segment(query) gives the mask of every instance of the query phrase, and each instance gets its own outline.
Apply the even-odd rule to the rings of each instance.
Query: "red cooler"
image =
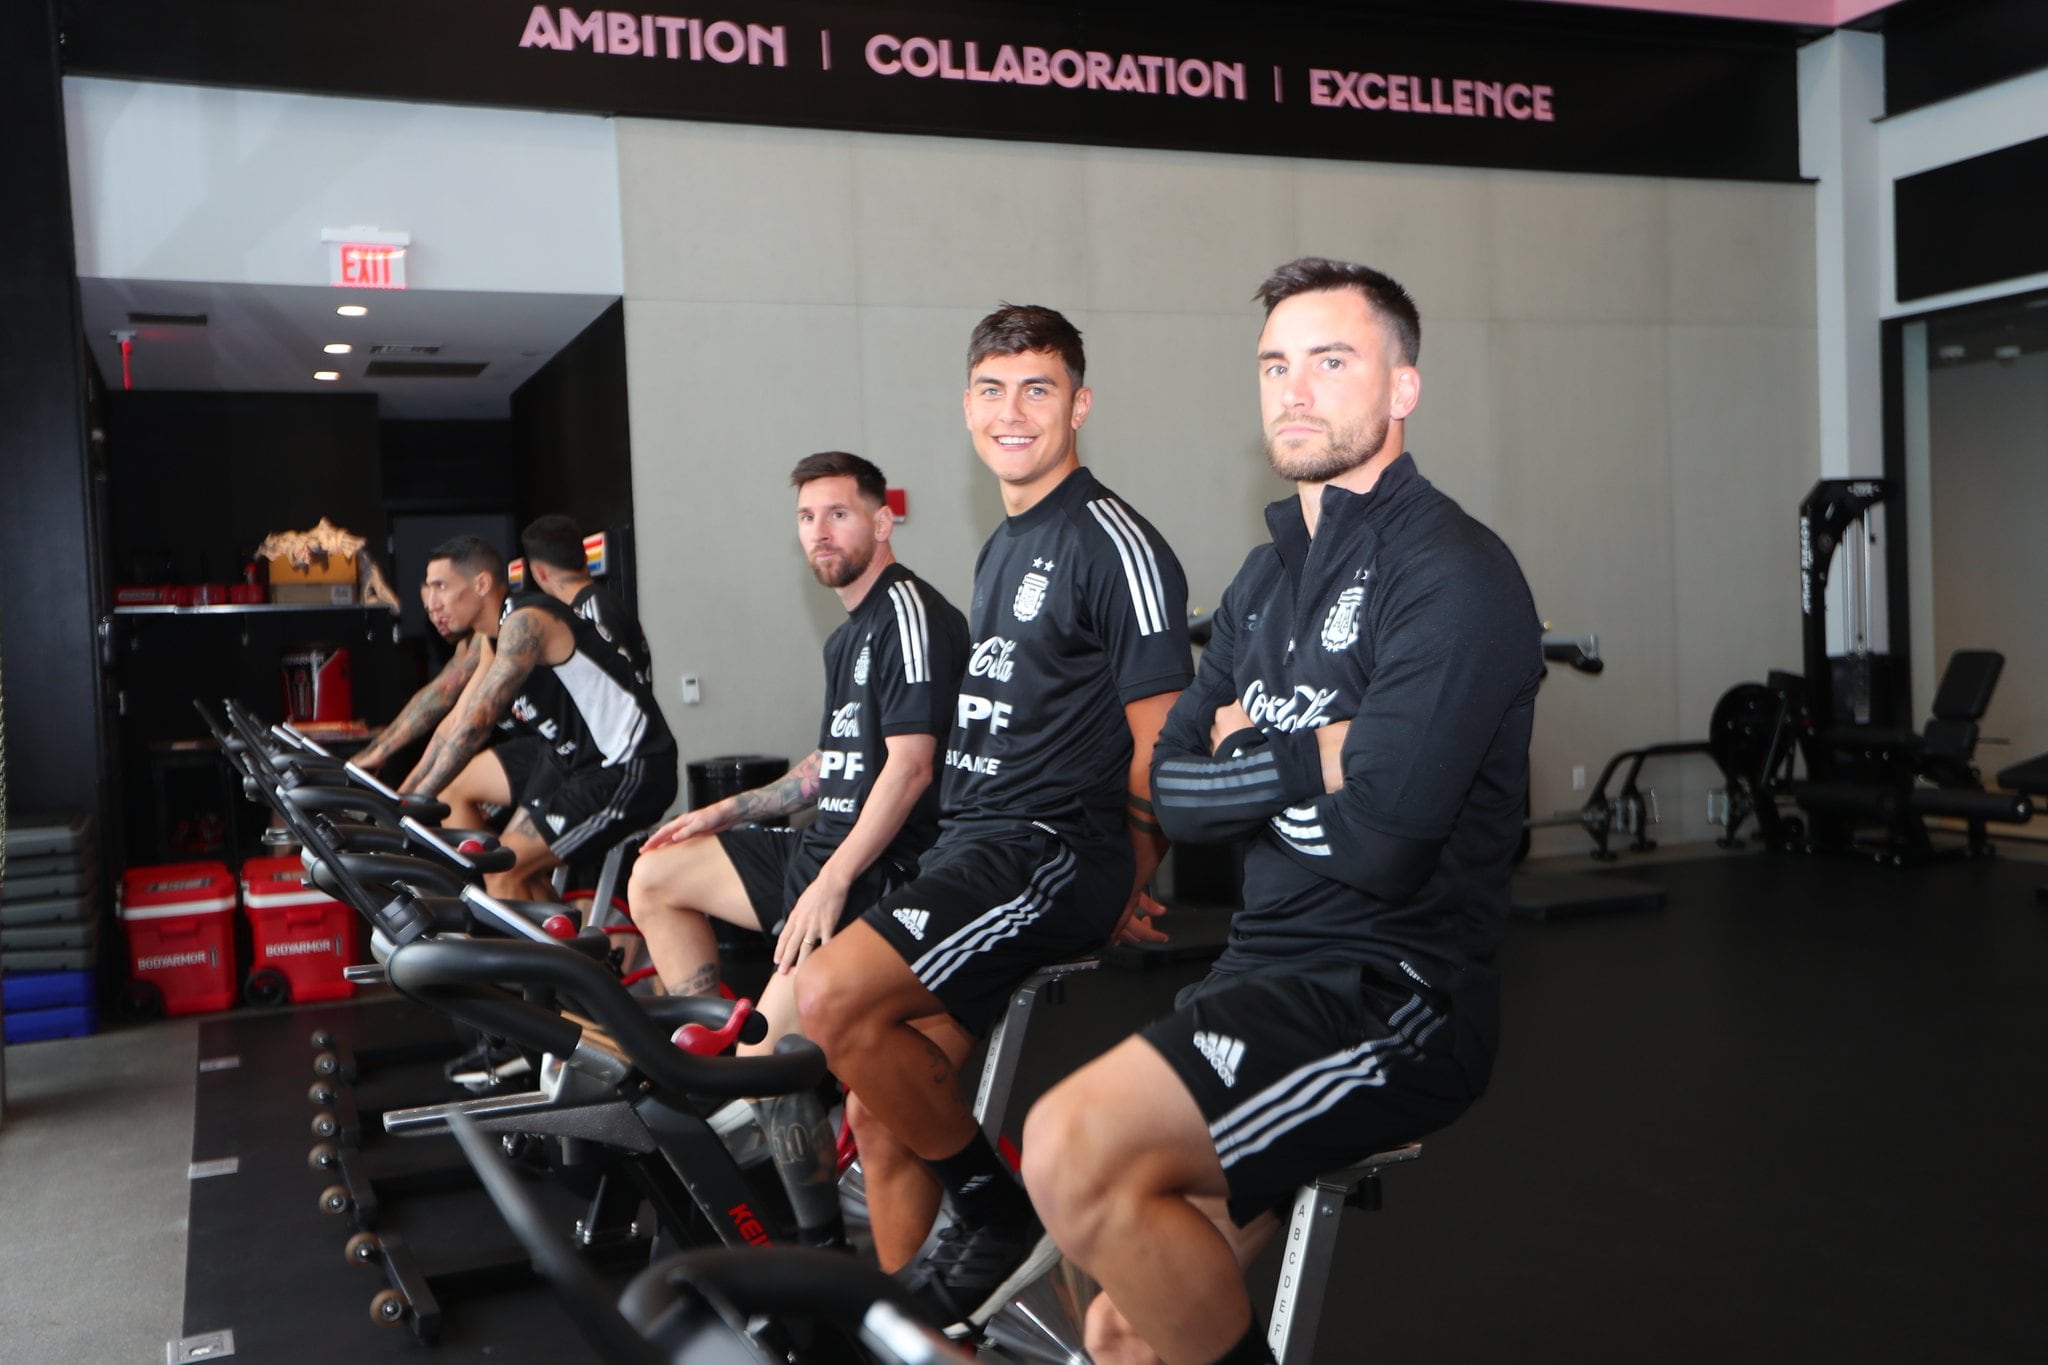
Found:
[[[234,1003],[237,977],[234,934],[235,880],[225,865],[216,861],[131,868],[123,875],[119,915],[126,928],[136,993],[153,998],[160,994],[164,1013],[178,1015],[227,1009]]]
[[[357,917],[348,906],[307,885],[301,860],[294,855],[251,860],[244,866],[242,886],[244,908],[251,928],[253,962],[245,992],[251,1004],[274,1004],[347,998],[355,994],[355,985],[342,977],[343,969],[357,960]]]

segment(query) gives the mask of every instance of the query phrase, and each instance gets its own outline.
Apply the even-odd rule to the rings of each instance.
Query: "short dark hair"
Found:
[[[506,571],[503,557],[496,547],[482,537],[472,534],[461,534],[439,544],[428,553],[428,563],[440,559],[450,560],[459,571],[467,576],[487,571],[499,585],[506,583]]]
[[[869,460],[857,455],[841,451],[827,451],[808,455],[798,462],[790,474],[790,486],[799,488],[813,481],[834,477],[849,477],[853,479],[860,494],[878,508],[886,501],[886,480],[881,470]]]
[[[1073,387],[1078,390],[1084,383],[1086,361],[1081,333],[1066,317],[1054,309],[1036,305],[1016,305],[1004,302],[977,324],[970,337],[967,368],[971,379],[974,368],[990,355],[1007,356],[1036,351],[1048,351],[1057,355],[1066,367]]]
[[[548,514],[533,520],[521,533],[521,546],[527,560],[573,574],[588,574],[588,562],[583,543],[584,535],[579,524],[566,515]]]
[[[1349,289],[1358,290],[1393,335],[1402,364],[1413,366],[1418,362],[1421,343],[1421,325],[1417,306],[1405,288],[1386,274],[1361,264],[1305,256],[1274,269],[1253,296],[1264,303],[1268,317],[1280,302],[1299,294]]]

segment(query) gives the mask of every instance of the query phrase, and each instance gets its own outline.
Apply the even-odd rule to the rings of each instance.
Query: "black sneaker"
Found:
[[[931,1251],[901,1274],[909,1290],[938,1308],[943,1319],[952,1323],[948,1335],[978,1329],[1004,1305],[1057,1262],[1060,1252],[1033,1212],[1020,1219],[973,1224],[956,1221],[941,1230]]]

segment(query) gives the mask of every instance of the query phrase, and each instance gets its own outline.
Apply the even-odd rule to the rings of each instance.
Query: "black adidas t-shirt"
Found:
[[[568,605],[573,613],[592,622],[603,638],[624,650],[634,666],[636,675],[642,683],[650,683],[652,678],[651,651],[639,622],[608,589],[593,581],[587,584]]]
[[[944,747],[968,651],[967,621],[961,612],[901,564],[890,564],[825,645],[826,696],[819,741],[821,766],[816,818],[805,837],[821,863],[849,834],[887,756],[885,741],[890,736],[929,734]],[[939,809],[939,783],[930,784],[883,856],[892,863],[909,867],[936,838]]]
[[[548,742],[563,765],[572,770],[615,766],[643,759],[673,759],[676,746],[646,678],[625,646],[608,636],[608,630],[544,594],[528,592],[506,600],[501,622],[518,610],[541,610],[570,625],[575,652],[559,665],[536,664],[502,726],[517,733],[534,733]]]
[[[972,626],[975,643],[961,688],[945,763],[942,802],[950,820],[1038,821],[1069,839],[1123,839],[1132,745],[1124,705],[1185,687],[1191,677],[1184,571],[1157,531],[1084,468],[1077,470],[1035,506],[1001,525],[983,546],[975,570]]]

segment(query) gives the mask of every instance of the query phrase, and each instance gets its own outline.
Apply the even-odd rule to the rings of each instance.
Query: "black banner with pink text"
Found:
[[[1353,8],[1331,14],[1284,7],[1140,9],[992,4],[954,8],[724,0],[702,13],[541,5],[500,0],[355,0],[343,7],[244,0],[63,0],[66,72],[397,99],[853,130],[1470,166],[1783,181],[1798,178],[1794,30],[1718,21],[1596,23],[1547,5],[1511,22]]]

